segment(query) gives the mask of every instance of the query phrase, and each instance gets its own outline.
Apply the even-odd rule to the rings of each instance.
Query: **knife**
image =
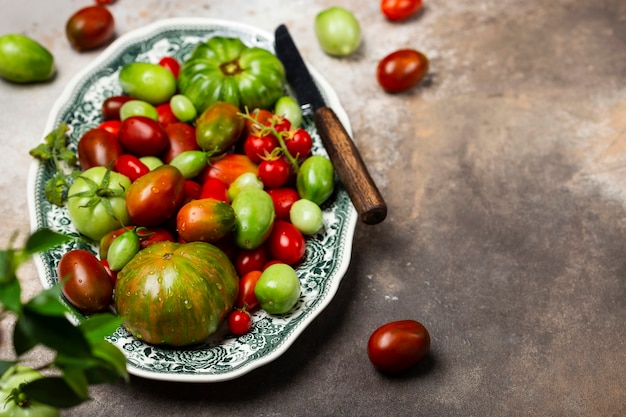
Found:
[[[285,25],[281,24],[275,31],[275,44],[276,54],[285,67],[287,80],[294,91],[302,109],[303,115],[312,115],[320,137],[338,176],[348,193],[355,207],[360,218],[365,224],[372,225],[380,223],[385,219],[387,212],[386,203],[369,173],[356,146],[333,110],[327,106],[318,88]]]

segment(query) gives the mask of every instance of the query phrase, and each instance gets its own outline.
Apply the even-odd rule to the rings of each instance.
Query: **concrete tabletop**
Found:
[[[389,206],[388,218],[379,226],[356,226],[351,264],[334,299],[281,357],[235,380],[209,384],[161,382],[132,377],[130,382],[92,387],[92,401],[63,412],[63,416],[385,416],[626,416],[626,3],[622,0],[544,0],[426,1],[420,15],[398,24],[384,20],[377,1],[195,1],[119,0],[111,6],[118,35],[163,18],[197,16],[239,21],[272,32],[280,23],[286,23],[305,57],[334,87],[351,121],[355,142]],[[72,50],[63,32],[69,15],[94,1],[0,0],[0,33],[23,33],[43,43],[55,56],[58,76],[50,83],[22,86],[0,81],[0,187],[2,215],[0,242],[5,247],[15,231],[22,239],[30,229],[26,192],[30,149],[41,142],[49,110],[68,82],[102,50],[80,53]],[[432,340],[430,357],[421,365],[397,378],[375,372],[366,355],[367,337],[382,323],[407,318],[418,320],[428,327]],[[352,57],[340,59],[323,54],[312,30],[316,13],[335,4],[352,10],[362,25],[362,46]],[[393,50],[410,47],[427,54],[432,65],[426,80],[409,92],[393,95],[382,92],[374,76],[378,61]],[[42,289],[33,264],[26,265],[20,272],[27,298]],[[0,343],[3,357],[11,348],[6,333]]]

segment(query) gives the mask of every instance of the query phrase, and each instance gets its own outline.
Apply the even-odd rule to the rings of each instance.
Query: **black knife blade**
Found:
[[[340,180],[346,189],[354,205],[361,220],[366,224],[372,225],[380,223],[385,219],[387,212],[387,206],[382,196],[370,175],[358,150],[336,114],[326,103],[296,46],[286,26],[282,24],[275,30],[275,46],[276,54],[285,67],[287,80],[294,91],[304,114],[312,114],[320,137]]]

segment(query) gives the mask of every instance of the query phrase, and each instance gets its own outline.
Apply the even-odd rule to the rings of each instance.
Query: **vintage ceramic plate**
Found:
[[[176,349],[149,345],[133,337],[121,327],[108,338],[125,353],[130,374],[152,379],[195,382],[211,382],[233,379],[273,360],[285,352],[303,330],[331,301],[349,264],[357,214],[344,189],[339,184],[330,201],[323,206],[325,230],[308,240],[305,263],[296,269],[302,285],[301,297],[291,312],[281,316],[270,316],[261,311],[254,314],[253,332],[241,337],[228,336],[224,325],[220,331],[204,344],[185,349]],[[53,108],[45,128],[44,136],[63,121],[70,126],[71,141],[74,145],[83,133],[101,123],[100,106],[106,97],[122,93],[117,78],[122,65],[135,61],[157,62],[162,57],[168,55],[183,59],[198,42],[217,35],[240,37],[246,44],[258,46],[273,51],[273,36],[255,28],[236,23],[216,20],[191,18],[163,20],[122,36],[113,43],[69,84]],[[28,193],[32,230],[47,228],[69,234],[76,234],[65,209],[50,204],[44,197],[44,184],[52,175],[51,167],[34,160],[29,176]],[[85,244],[73,243],[36,257],[35,261],[43,286],[47,288],[58,282],[56,267],[62,255],[69,250],[78,247],[90,249],[95,253],[97,248]],[[335,93],[323,78],[311,67],[312,73],[328,103],[335,111],[350,132],[350,125]],[[314,154],[326,154],[312,121],[308,117],[303,123],[314,138]]]

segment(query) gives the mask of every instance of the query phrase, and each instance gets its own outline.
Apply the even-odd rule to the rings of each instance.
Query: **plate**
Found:
[[[286,314],[275,317],[258,310],[253,317],[253,331],[237,338],[229,335],[224,324],[210,339],[199,345],[183,349],[149,345],[132,336],[122,326],[107,338],[125,354],[129,373],[148,379],[193,382],[216,382],[236,378],[279,357],[329,303],[335,294],[350,262],[352,243],[357,214],[344,188],[338,182],[333,196],[322,206],[325,225],[324,230],[308,239],[305,260],[296,270],[301,283],[302,293],[295,307]],[[173,56],[181,60],[186,57],[197,43],[214,36],[238,37],[249,46],[258,46],[274,52],[273,36],[261,30],[243,24],[219,20],[196,18],[179,18],[159,21],[119,37],[71,81],[52,108],[42,138],[62,122],[66,122],[70,128],[70,141],[75,150],[76,143],[83,133],[101,123],[100,108],[105,98],[122,92],[118,82],[118,73],[125,64],[136,61],[158,62],[162,56]],[[28,197],[32,231],[45,228],[72,235],[77,235],[65,209],[53,205],[45,199],[44,184],[53,174],[51,167],[34,159],[30,168],[28,184]],[[84,243],[74,242],[36,256],[34,260],[44,289],[58,283],[56,269],[61,256],[71,249],[82,248],[97,253],[97,248]],[[350,124],[336,94],[324,79],[314,68],[310,67],[313,76],[329,106],[333,108],[349,133]],[[302,125],[311,133],[314,143],[313,154],[327,155],[311,118],[305,117]],[[83,317],[75,311],[77,321]],[[285,93],[291,94],[289,87]]]

